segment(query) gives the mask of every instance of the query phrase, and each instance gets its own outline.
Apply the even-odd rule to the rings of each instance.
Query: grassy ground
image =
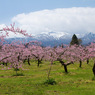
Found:
[[[43,64],[40,64],[40,68],[39,66],[38,68],[36,62],[31,62],[31,66],[30,66],[26,63],[23,68],[25,69],[22,71],[18,71],[18,74],[22,73],[24,73],[19,76],[15,76],[15,71],[11,70],[1,70],[2,69],[0,65],[0,69],[0,95],[95,95],[95,80],[92,80],[93,76],[92,70],[93,64],[92,60],[89,64],[83,63],[82,68],[79,68],[79,63],[72,64],[68,66],[68,69],[69,73],[67,74],[65,74],[64,69],[65,68],[61,66],[61,64],[56,62],[52,67],[51,73],[50,76],[52,78],[54,78],[57,83],[58,84],[52,85],[43,84],[45,83],[43,82],[47,80],[47,74],[49,67],[50,67],[49,62],[43,62]]]

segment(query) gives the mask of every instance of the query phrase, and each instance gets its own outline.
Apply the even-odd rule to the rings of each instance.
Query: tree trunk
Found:
[[[87,64],[89,64],[89,58],[87,58]]]
[[[18,56],[18,63],[20,59],[20,56]]]
[[[28,65],[31,65],[30,62],[29,56],[28,58]]]
[[[23,62],[24,64],[27,59],[24,59]]]
[[[40,67],[39,66],[41,62],[40,63],[40,59],[38,59],[38,65],[36,66]]]
[[[3,64],[4,66],[4,61]]]
[[[68,66],[64,64],[64,67],[65,73],[68,73],[67,67]]]
[[[80,62],[79,68],[80,67],[81,69],[82,63],[81,58],[79,62]]]
[[[94,75],[95,78],[95,62],[92,70]]]
[[[7,67],[7,62],[6,65]]]
[[[62,66],[64,66],[65,73],[69,73],[68,72],[67,66],[71,64],[74,64],[73,61],[69,62],[70,63],[65,64],[63,60],[62,62],[62,59],[58,58],[57,60],[61,63]]]
[[[60,65],[64,66],[64,61],[60,60],[62,59],[56,59],[62,64]]]
[[[74,64],[72,60],[71,62],[70,62],[66,64],[64,64],[64,69],[66,73],[68,73],[67,66],[71,64]]]
[[[64,66],[65,73],[67,73],[68,72],[67,67],[67,65],[63,63],[65,62],[60,59],[57,60],[62,64],[60,65]]]

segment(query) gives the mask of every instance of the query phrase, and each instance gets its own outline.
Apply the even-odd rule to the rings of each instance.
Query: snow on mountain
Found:
[[[63,36],[67,35],[69,33],[59,32],[49,32],[48,35],[52,36],[56,39],[58,39]]]
[[[64,36],[65,37],[70,34],[63,32],[49,32],[47,33],[43,32],[43,33],[35,35],[35,36],[32,37],[34,38],[44,40],[50,39],[54,39],[57,40]]]
[[[93,42],[95,42],[95,34],[93,33],[89,33],[85,35],[83,35],[85,36],[81,38],[83,43],[83,44],[87,44]]]
[[[13,41],[20,40],[21,41],[25,39],[25,42],[30,42],[28,41],[36,40],[41,42],[43,46],[52,46],[61,45],[62,43],[65,44],[69,44],[73,35],[74,34],[71,34],[63,32],[57,32],[59,33],[55,32],[50,32],[46,33],[43,33],[35,35],[31,38],[32,37],[20,38],[11,38],[6,40],[10,42]],[[81,35],[83,34],[79,35],[81,34],[76,34],[78,38],[81,38],[82,40],[82,44],[87,44],[92,42],[95,41],[95,34],[93,33],[87,33],[89,34]]]
[[[45,46],[49,45],[51,46],[58,45],[59,45],[63,43],[65,44],[69,44],[72,38],[73,34],[71,34],[64,32],[51,32],[47,33],[43,33],[39,34],[34,37],[36,41],[37,40],[40,41],[44,44],[42,45],[47,45]],[[84,45],[88,44],[92,42],[95,42],[95,34],[93,33],[90,33],[86,34],[76,34],[78,38],[80,38],[82,40],[82,44]]]
[[[40,40],[42,41],[43,40],[53,40],[54,38],[54,37],[47,34],[38,34],[32,37],[35,39]]]
[[[63,43],[65,44],[69,44],[71,39],[72,35],[69,34],[64,32],[49,32],[47,33],[43,32],[43,33],[33,36],[34,39],[39,41],[42,42],[43,47],[44,46],[54,46],[59,45]]]

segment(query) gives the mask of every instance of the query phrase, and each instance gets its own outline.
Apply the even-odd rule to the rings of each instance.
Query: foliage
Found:
[[[49,84],[53,85],[57,83],[56,82],[55,79],[51,78],[47,79],[44,83],[45,84]]]
[[[72,39],[70,43],[70,45],[76,45],[74,44],[79,45],[79,41],[76,35],[74,34],[72,37]]]

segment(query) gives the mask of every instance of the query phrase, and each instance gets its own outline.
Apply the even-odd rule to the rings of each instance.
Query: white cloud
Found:
[[[28,33],[34,34],[38,34],[44,32],[52,32],[50,31],[59,32],[65,32],[74,34],[74,33],[78,34],[82,34],[90,32],[95,32],[95,8],[83,7],[74,7],[72,8],[60,8],[52,10],[45,10],[33,12],[25,14],[26,13],[19,14],[12,18],[12,22],[14,22],[18,24],[18,26],[26,30],[27,30]]]
[[[0,30],[5,27],[5,24],[0,24]]]

